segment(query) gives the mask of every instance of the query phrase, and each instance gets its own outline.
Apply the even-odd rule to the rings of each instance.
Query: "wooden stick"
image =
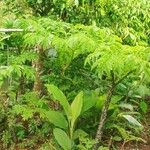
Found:
[[[4,33],[9,32],[22,32],[27,30],[21,29],[0,29],[0,32],[6,32]],[[35,32],[33,30],[29,30],[26,32]]]
[[[21,29],[0,29],[0,32],[23,32],[25,30]]]

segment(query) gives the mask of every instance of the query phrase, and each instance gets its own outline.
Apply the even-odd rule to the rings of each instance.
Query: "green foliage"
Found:
[[[35,105],[32,101],[31,105],[27,106],[29,105],[15,105],[13,108],[14,112],[17,114],[22,114],[22,116],[24,120],[29,120],[27,119],[33,118],[33,117],[35,113],[39,113],[41,118],[45,119],[49,122],[53,124],[57,127],[64,128],[62,129],[67,129],[67,127],[68,125],[66,120],[62,114],[62,113],[56,111],[44,109],[42,106],[43,104],[44,106],[44,102],[38,101],[38,99],[35,100],[39,102],[36,104]]]
[[[143,140],[143,139],[132,135],[127,131],[123,128],[119,126],[115,125],[113,127],[117,129],[121,135],[125,142],[126,141],[141,141],[145,142],[145,140]]]
[[[71,105],[71,117],[72,115],[71,120],[71,128],[75,128],[74,127],[75,122],[81,113],[82,108],[83,104],[83,92],[80,92],[75,98]]]
[[[66,98],[62,92],[62,91],[59,90],[56,86],[52,85],[47,85],[48,90],[51,94],[52,92],[52,94],[56,100],[58,100],[63,107],[67,117],[69,126],[70,128],[70,138],[72,138],[73,134],[73,133],[75,122],[81,113],[83,102],[83,92],[81,92],[76,96],[71,105],[70,106]]]
[[[55,128],[53,132],[56,139],[60,146],[65,150],[71,150],[71,141],[68,136],[63,130],[56,128]]]
[[[53,111],[48,111],[46,114],[47,119],[48,117],[48,121],[53,123],[54,125],[59,127],[62,128],[66,129],[67,127],[67,122],[62,114],[58,112]]]
[[[98,150],[108,150],[110,148],[106,147],[100,146]]]
[[[150,4],[148,0],[98,0],[94,1],[65,0],[23,0],[19,1],[3,0],[0,3],[1,28],[13,28],[23,29],[23,32],[14,32],[0,33],[0,95],[1,99],[0,106],[0,137],[0,141],[3,145],[2,149],[9,149],[13,143],[27,149],[30,148],[37,149],[36,143],[46,144],[51,149],[91,149],[95,143],[94,137],[98,123],[98,119],[106,100],[110,87],[113,87],[111,102],[108,109],[108,113],[106,123],[104,127],[104,135],[107,131],[107,138],[114,136],[112,140],[121,142],[136,141],[145,141],[139,137],[140,133],[144,126],[143,121],[149,109],[149,94],[150,68],[149,27],[150,23],[149,8]],[[41,94],[37,96],[33,91],[35,82],[37,77],[37,71],[39,79],[46,88],[43,85]],[[38,62],[41,57],[41,70],[33,65]],[[102,146],[98,149],[108,149]],[[42,52],[38,53],[40,47]],[[101,141],[106,145],[106,141]]]
[[[81,114],[84,103],[83,98],[83,92],[81,92],[76,96],[70,106],[66,98],[62,92],[56,86],[52,85],[47,85],[48,90],[51,94],[52,92],[53,97],[60,102],[61,106],[62,105],[68,119],[69,129],[69,136],[63,131],[61,130],[58,132],[55,131],[57,129],[54,129],[54,134],[55,137],[60,146],[64,148],[65,150],[65,147],[63,144],[67,144],[62,139],[64,138],[57,138],[59,137],[58,134],[63,137],[63,135],[69,137],[69,139],[67,138],[65,139],[67,140],[69,145],[68,147],[70,146],[70,142],[68,140],[69,140],[72,142],[82,134],[82,135],[86,133],[85,132],[81,130],[76,130],[75,132],[75,123],[76,123],[78,118]],[[90,108],[89,106],[84,110],[88,110]],[[67,107],[69,109],[66,109],[66,105]],[[66,149],[70,149],[68,148],[66,148]],[[86,102],[85,103],[86,105]],[[65,134],[67,135],[64,135]]]
[[[61,105],[62,105],[65,112],[68,118],[69,121],[70,119],[71,113],[71,109],[66,97],[63,93],[63,92],[59,90],[56,86],[52,85],[46,85],[49,92],[53,94],[54,99],[59,101]]]
[[[128,123],[130,123],[134,125],[138,125],[136,126],[142,127],[142,125],[133,117],[129,115],[124,115],[122,116],[130,122]]]
[[[68,102],[65,96],[62,92],[62,91],[57,88],[56,86],[52,85],[47,85],[47,87],[50,93],[52,93],[53,97],[60,102],[64,109],[64,111],[66,111],[65,106],[66,106],[69,108],[70,112],[67,111],[66,114],[68,120],[68,124],[63,114],[63,112],[54,111],[49,108],[45,107],[45,101],[42,101],[35,96],[34,93],[30,93],[26,95],[27,103],[28,104],[16,105],[13,108],[13,112],[17,114],[18,116],[20,113],[23,119],[24,120],[28,120],[32,118],[34,118],[35,114],[39,114],[41,119],[47,120],[48,122],[54,124],[56,128],[57,127],[61,128],[62,129],[54,129],[54,134],[56,139],[61,146],[65,149],[64,146],[62,146],[61,142],[58,137],[59,137],[58,134],[59,134],[63,137],[65,133],[67,137],[68,135],[69,140],[72,141],[73,133],[74,135],[75,124],[78,118],[81,114],[83,102],[83,92],[80,92],[75,98],[71,105]],[[30,96],[32,96],[32,101],[30,101]],[[67,132],[60,130],[63,129],[67,131]],[[67,128],[69,128],[68,132],[67,130]],[[69,135],[66,134],[69,133]],[[62,139],[64,138],[59,138]]]
[[[12,142],[11,139],[11,135],[9,131],[4,131],[2,138],[2,140],[4,143],[3,147],[6,148],[7,148],[10,143]]]
[[[85,91],[83,98],[83,102],[82,113],[83,113],[90,109],[94,106],[95,106],[96,102],[98,98],[98,94],[94,91],[87,91],[86,93]]]
[[[81,136],[80,135],[79,142],[80,142],[77,147],[79,148],[77,149],[88,150],[92,149],[93,145],[95,144],[95,140],[91,139],[86,136],[85,137]]]
[[[143,101],[141,101],[139,107],[140,105],[140,108],[144,114],[147,113],[148,109],[148,105]]]
[[[134,45],[138,44],[143,45],[147,45],[147,43],[149,43],[149,9],[150,4],[149,1],[145,0],[121,0],[121,2],[118,0],[111,0],[107,1],[105,0],[89,1],[82,0],[84,1],[77,1],[79,0],[71,1],[66,0],[62,1],[58,0],[54,1],[45,0],[37,1],[29,1],[27,0],[28,5],[30,6],[35,14],[38,15],[44,16],[49,14],[52,18],[58,18],[71,23],[79,23],[91,25],[92,24],[96,24],[99,26],[109,27],[113,29],[117,34],[121,36],[124,42],[128,44]]]
[[[107,78],[111,78],[111,72],[115,73],[114,74],[114,79],[119,81],[119,79],[129,73],[133,73],[140,74],[142,73],[147,74],[146,69],[148,72],[149,68],[145,67],[148,65],[149,67],[149,61],[148,63],[149,57],[149,48],[141,47],[137,46],[135,47],[123,46],[119,43],[116,42],[115,46],[114,43],[109,43],[112,45],[99,47],[99,49],[95,50],[95,52],[89,55],[86,61],[86,63],[89,63],[92,67],[92,69],[96,68],[96,70],[100,78],[101,78],[103,74],[105,74],[109,77]]]

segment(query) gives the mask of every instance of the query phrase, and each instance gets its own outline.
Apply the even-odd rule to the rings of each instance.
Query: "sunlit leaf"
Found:
[[[71,141],[68,136],[63,130],[56,128],[55,128],[53,132],[54,134],[54,136],[59,145],[64,149],[62,150],[71,150]]]
[[[130,123],[137,126],[142,127],[143,127],[135,118],[130,115],[124,115],[122,116],[130,122],[128,123]]]

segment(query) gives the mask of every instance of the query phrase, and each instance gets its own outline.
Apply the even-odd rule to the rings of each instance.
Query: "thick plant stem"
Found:
[[[20,80],[19,83],[20,81],[19,86],[18,95],[23,95],[25,92],[25,79],[23,73],[21,73],[21,76],[19,80]]]
[[[107,97],[104,104],[100,118],[100,119],[96,135],[96,138],[95,139],[97,143],[94,145],[93,150],[97,150],[100,142],[101,142],[103,132],[103,128],[106,120],[107,114],[111,100],[112,96],[113,96],[113,92],[114,92],[116,86],[120,83],[127,77],[129,77],[127,76],[133,72],[133,71],[128,72],[128,73],[121,78],[121,79],[116,82],[115,83],[115,79],[113,71],[111,71],[112,83],[107,95]]]
[[[43,59],[42,61],[43,57],[42,59],[43,55],[43,49],[39,46],[38,45],[36,50],[38,55],[38,59],[33,62],[33,67],[34,67],[36,72],[35,73],[35,80],[33,90],[34,91],[40,95],[42,92],[43,88],[43,84],[41,78],[41,77],[43,70]]]
[[[101,142],[103,131],[103,126],[104,126],[107,115],[108,109],[110,104],[114,89],[114,87],[111,87],[108,92],[108,94],[104,104],[100,118],[100,119],[97,131],[95,140],[96,140],[97,143],[94,145],[93,150],[97,150],[100,142]]]

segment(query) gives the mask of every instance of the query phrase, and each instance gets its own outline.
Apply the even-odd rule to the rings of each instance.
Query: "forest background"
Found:
[[[149,116],[150,85],[150,1],[148,0],[1,0],[0,5],[0,104],[0,149],[5,150],[22,150],[26,149],[53,150],[106,150],[111,149],[115,150],[132,149],[136,148],[140,150],[150,146],[149,141],[150,132],[149,128],[150,124]]]

